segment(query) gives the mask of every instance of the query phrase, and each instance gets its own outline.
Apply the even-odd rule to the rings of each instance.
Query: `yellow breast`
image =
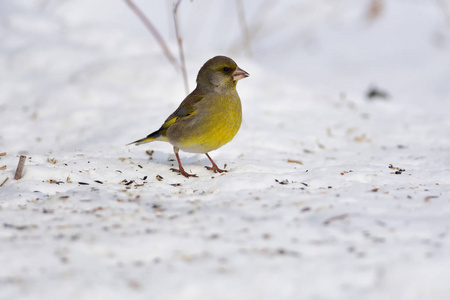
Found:
[[[234,90],[234,93],[223,95],[214,95],[214,97],[206,98],[199,103],[192,117],[174,124],[168,129],[167,134],[168,141],[175,146],[186,152],[199,153],[205,153],[219,148],[232,140],[240,128],[242,117],[241,103],[238,95]]]

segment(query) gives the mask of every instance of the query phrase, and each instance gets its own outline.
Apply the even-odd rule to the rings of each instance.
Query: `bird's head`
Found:
[[[231,90],[235,89],[237,81],[244,78],[248,77],[250,75],[247,72],[239,68],[235,62],[231,58],[224,56],[216,56],[205,63],[200,70],[197,77],[197,84],[198,88],[203,89],[209,91],[214,91],[220,93],[225,93]]]

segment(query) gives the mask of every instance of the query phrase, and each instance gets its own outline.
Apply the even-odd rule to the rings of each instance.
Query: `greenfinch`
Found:
[[[236,88],[237,81],[250,76],[247,72],[239,68],[231,58],[224,56],[216,56],[206,62],[199,71],[196,81],[197,86],[182,102],[178,108],[168,117],[160,128],[146,137],[130,143],[138,145],[155,141],[163,141],[172,144],[178,164],[178,169],[170,169],[186,177],[196,177],[196,175],[187,173],[182,166],[179,155],[179,150],[192,153],[204,153],[212,163],[212,167],[205,167],[210,170],[221,173],[226,171],[219,168],[207,153],[219,148],[232,140],[240,128],[242,117],[241,103]]]

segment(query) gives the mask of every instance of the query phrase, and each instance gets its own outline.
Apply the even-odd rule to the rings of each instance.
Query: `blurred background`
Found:
[[[242,0],[230,1],[185,0],[180,2],[177,15],[183,44],[190,89],[194,87],[197,70],[210,57],[220,54],[231,56],[244,69],[250,73],[252,79],[239,87],[239,92],[268,109],[283,105],[301,105],[306,97],[341,97],[389,101],[407,107],[431,110],[438,114],[447,113],[449,108],[450,86],[450,1],[446,0],[366,0],[270,1],[264,0],[246,1]],[[4,131],[0,136],[0,142],[14,144],[18,135],[32,140],[40,138],[28,133],[30,126],[22,126],[24,118],[38,120],[53,118],[56,123],[39,124],[39,132],[61,130],[50,140],[63,142],[70,147],[77,147],[65,138],[67,128],[77,125],[86,137],[92,129],[86,124],[97,118],[120,138],[113,143],[123,143],[123,123],[118,125],[110,124],[111,116],[127,118],[131,128],[139,125],[138,107],[145,111],[160,110],[163,115],[148,123],[148,132],[176,107],[185,94],[181,72],[171,64],[155,39],[124,0],[73,1],[51,0],[2,0],[0,4],[0,110],[2,126],[15,124],[14,130]],[[154,25],[175,57],[179,59],[173,12],[175,1],[149,1],[133,1]],[[298,97],[298,102],[283,102],[285,97]],[[140,137],[142,129],[131,132],[132,139]],[[135,121],[129,115],[136,115]]]

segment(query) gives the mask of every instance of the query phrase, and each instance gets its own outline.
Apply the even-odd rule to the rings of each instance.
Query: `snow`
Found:
[[[244,49],[234,1],[183,1],[179,12],[191,89],[199,67],[213,55],[229,55],[251,76],[237,84],[244,112],[243,125],[233,142],[210,154],[220,167],[226,164],[227,174],[215,174],[202,167],[210,163],[205,156],[180,152],[186,171],[196,173],[199,178],[184,178],[169,170],[176,165],[170,144],[154,143],[137,147],[124,145],[156,130],[185,96],[181,76],[169,63],[154,40],[122,1],[1,1],[0,7],[0,154],[0,224],[0,299],[312,299],[449,299],[450,253],[450,139],[449,98],[450,34],[444,8],[431,1],[385,2],[379,17],[371,21],[365,17],[370,1],[280,1],[275,5],[263,0],[244,4],[252,40],[252,57]],[[173,51],[177,53],[171,16],[172,2],[147,3],[136,1],[160,30]],[[20,154],[27,156],[23,179],[13,180]],[[365,95],[372,86],[389,94],[387,98],[369,98]]]

